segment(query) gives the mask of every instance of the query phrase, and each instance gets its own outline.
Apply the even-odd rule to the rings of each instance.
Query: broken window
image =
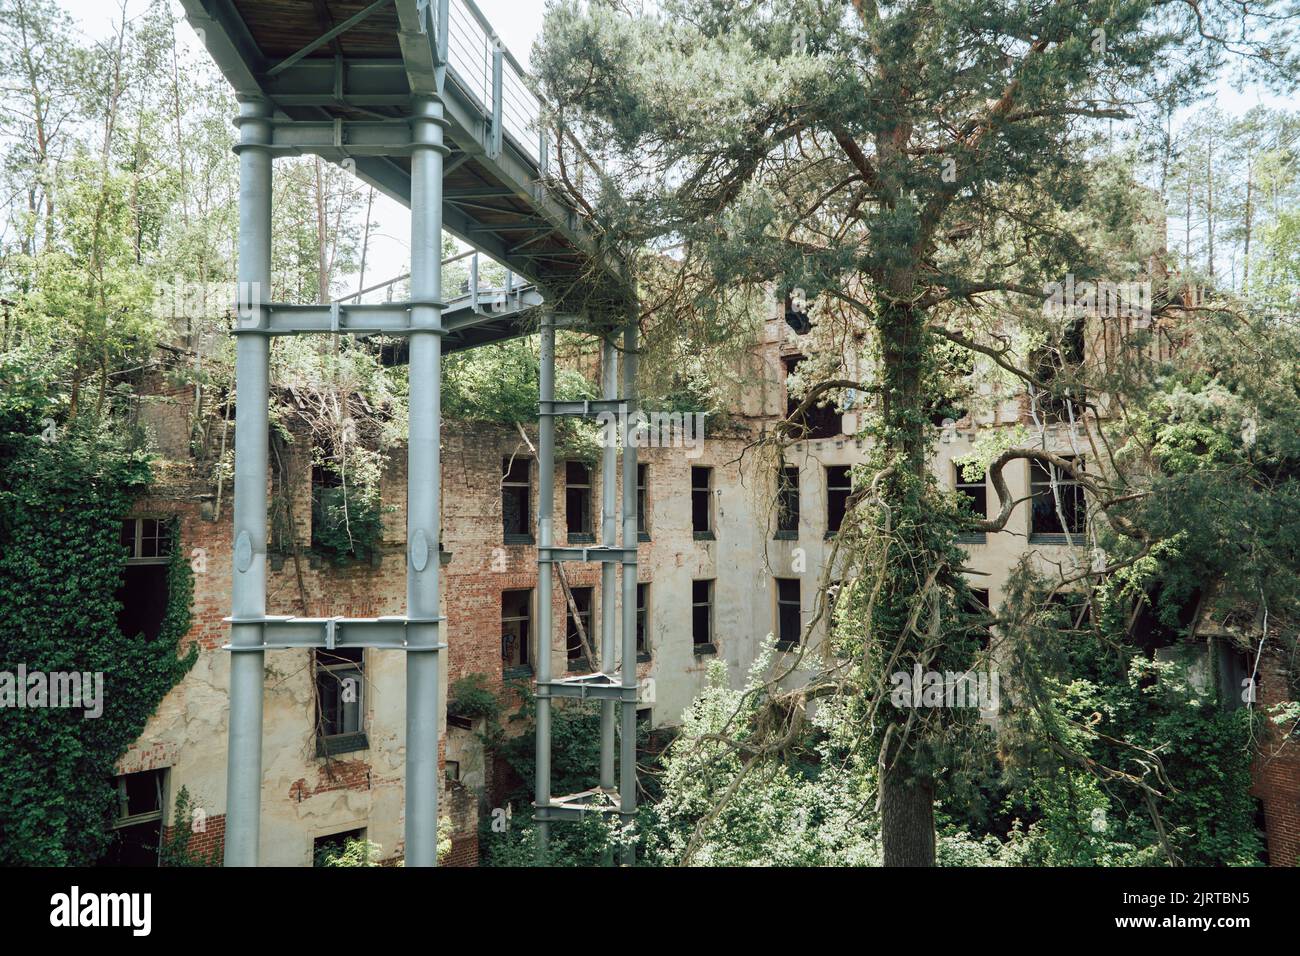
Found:
[[[784,651],[798,646],[801,639],[801,588],[799,579],[776,578],[777,600],[777,647]]]
[[[713,651],[713,579],[703,579],[692,581],[692,619],[693,641],[696,651],[701,653]]]
[[[509,543],[531,543],[531,459],[517,458],[503,458],[502,500],[504,540]]]
[[[693,466],[691,470],[691,492],[693,532],[696,538],[713,539],[712,490],[712,467]]]
[[[1035,460],[1030,463],[1032,505],[1031,518],[1031,538],[1064,539],[1066,534],[1081,535],[1086,527],[1086,501],[1083,487],[1061,468]],[[1067,457],[1077,469],[1082,470],[1082,459]],[[1053,493],[1053,482],[1056,486],[1056,494]]]
[[[566,524],[569,541],[579,543],[594,542],[592,523],[592,473],[589,466],[581,462],[570,461],[565,463],[565,494]]]
[[[501,597],[502,661],[504,671],[509,672],[514,669],[527,668],[530,664],[531,624],[531,609],[532,591],[526,590],[503,590]]]
[[[977,478],[969,481],[964,477],[962,465],[954,463],[954,489],[965,499],[971,515],[980,520],[987,520],[987,477],[982,469]],[[963,540],[983,541],[987,538],[984,532],[968,531],[959,536]]]
[[[1059,349],[1048,347],[1039,351],[1036,364],[1037,377],[1047,388],[1038,391],[1035,397],[1038,410],[1044,422],[1048,424],[1081,421],[1087,393],[1079,383],[1068,381],[1076,376],[1085,359],[1085,319],[1078,318],[1064,331]]]
[[[799,514],[800,510],[799,485],[799,470],[795,467],[783,467],[778,471],[777,490],[777,518],[776,537],[794,539],[798,537]]]
[[[319,648],[314,650],[318,714],[317,719],[317,756],[326,756],[366,749],[368,744],[364,730],[364,677],[363,650],[359,648]]]
[[[792,420],[796,435],[804,438],[817,439],[832,438],[842,433],[842,425],[840,413],[833,403],[821,404],[817,399],[797,418],[792,418],[803,400],[792,394],[791,384],[789,380],[806,357],[801,355],[794,355],[782,358],[785,371],[787,400],[786,407],[786,417]]]
[[[120,539],[127,555],[122,582],[115,596],[120,606],[117,621],[120,633],[128,637],[141,636],[149,642],[159,636],[166,613],[169,598],[168,571],[172,550],[172,521],[164,518],[132,518],[123,520]]]
[[[313,843],[313,867],[325,867],[327,858],[342,855],[349,841],[366,841],[366,828],[357,828],[314,838]]]
[[[592,611],[593,587],[578,587],[569,589],[573,604],[566,609],[566,639],[567,657],[571,668],[595,669],[596,663],[584,650],[579,628],[579,622],[593,655],[596,649],[595,636],[592,630]],[[573,613],[575,605],[578,613],[576,620]]]
[[[165,769],[121,775],[115,779],[117,794],[117,811],[108,848],[97,864],[102,866],[125,867],[157,867],[162,843],[165,800]]]
[[[827,487],[827,537],[839,531],[846,513],[851,487],[850,466],[827,466],[825,470]]]
[[[636,629],[636,650],[639,658],[649,656],[648,641],[648,621],[649,583],[637,583]]]
[[[650,541],[650,530],[647,519],[647,496],[648,464],[637,464],[637,484],[636,511],[638,534],[638,541]]]
[[[312,512],[311,533],[311,548],[316,551],[328,550],[327,542],[334,540],[333,534],[347,517],[347,492],[341,475],[331,468],[321,464],[313,464],[311,472]]]

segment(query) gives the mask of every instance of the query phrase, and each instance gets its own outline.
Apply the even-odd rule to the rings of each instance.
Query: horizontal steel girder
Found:
[[[610,547],[604,546],[578,547],[544,547],[538,546],[538,563],[560,562],[636,564],[637,548]]]
[[[579,820],[588,814],[610,815],[619,813],[620,796],[617,790],[594,788],[583,792],[553,798],[548,804],[534,804],[535,810],[534,819],[539,821],[568,820]]]
[[[320,333],[402,336],[411,332],[410,315],[413,302],[371,304],[291,305],[274,303],[261,306],[260,310],[266,317],[265,325],[241,324],[231,331],[237,335],[266,335],[275,336]],[[513,317],[541,306],[544,300],[534,288],[526,288],[496,295],[480,291],[477,302],[470,296],[462,296],[440,305],[444,309],[442,327],[439,331],[448,335],[454,335],[491,321]]]
[[[638,686],[623,686],[608,675],[600,673],[536,683],[536,696],[551,698],[606,700],[634,704],[638,702]]]
[[[369,618],[265,616],[252,619],[225,618],[227,623],[243,626],[261,626],[264,642],[259,645],[236,646],[226,645],[223,649],[235,652],[311,648],[366,648],[428,652],[438,651],[447,647],[445,643],[411,645],[408,639],[408,628],[439,627],[445,618],[416,619],[400,616]]]
[[[539,401],[539,415],[544,416],[595,418],[601,415],[612,414],[625,416],[628,412],[628,402],[622,398],[612,400],[552,401]]]

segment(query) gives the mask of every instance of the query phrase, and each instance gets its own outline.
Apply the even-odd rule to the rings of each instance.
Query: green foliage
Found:
[[[314,867],[332,868],[337,867],[377,867],[382,850],[381,846],[368,840],[347,838],[342,847],[325,844],[315,852]]]
[[[0,608],[6,625],[0,635],[0,670],[12,672],[22,663],[30,671],[103,672],[103,716],[85,720],[81,711],[47,708],[8,711],[0,738],[0,760],[6,765],[9,783],[0,799],[0,859],[9,864],[82,865],[93,862],[106,845],[116,806],[113,779],[116,762],[143,730],[145,722],[194,661],[196,649],[178,657],[179,643],[189,626],[191,574],[188,562],[176,545],[169,570],[170,598],[162,630],[156,641],[118,632],[116,592],[122,581],[126,555],[119,541],[121,521],[150,478],[148,459],[108,425],[74,424],[54,442],[40,439],[35,422],[46,410],[21,388],[0,398],[0,450]]]
[[[481,865],[506,867],[535,865],[538,857],[531,808],[535,790],[535,728],[536,700],[525,686],[518,685],[524,701],[509,735],[498,733],[487,742],[521,780],[520,786],[503,797],[510,810],[508,818],[502,816],[506,809],[479,817]],[[576,793],[591,788],[600,762],[599,706],[588,702],[552,707],[552,794]],[[603,865],[617,849],[616,827],[602,819],[600,814],[589,814],[579,821],[552,825],[547,857],[548,865],[560,867]]]
[[[182,786],[176,796],[173,824],[163,841],[160,851],[159,865],[166,867],[213,867],[221,865],[223,848],[218,844],[206,857],[189,849],[189,841],[193,826],[192,814],[193,806],[187,787]]]
[[[453,683],[449,689],[449,698],[447,708],[448,715],[473,720],[483,718],[493,725],[497,722],[500,712],[500,701],[498,695],[487,685],[488,677],[481,673],[474,673],[461,678]]]
[[[451,355],[445,361],[443,384],[443,411],[448,419],[511,426],[536,424],[541,370],[538,339],[530,336]],[[591,421],[561,417],[556,423],[556,454],[572,459],[594,461],[599,455],[599,428]],[[597,388],[577,370],[560,364],[556,371],[555,394],[559,401],[576,401],[599,398]],[[564,336],[558,336],[557,350],[566,344]]]
[[[335,564],[345,564],[351,561],[369,561],[377,549],[382,535],[382,511],[377,485],[358,485],[313,488],[312,509],[312,537],[313,548],[327,554]]]
[[[1143,595],[1162,564],[1152,560],[1134,565],[1134,577],[1114,576],[1106,584],[1078,594],[1076,603],[1046,602],[1044,584],[1023,568],[1012,579],[1005,606],[1003,674],[1019,705],[1005,715],[1000,734],[1008,793],[1003,813],[1018,820],[1010,835],[1016,861],[1036,865],[1164,865],[1176,860],[1189,865],[1253,865],[1259,848],[1249,790],[1257,722],[1251,709],[1231,710],[1238,689],[1225,687],[1223,699],[1210,665],[1195,680],[1187,662],[1151,661],[1131,640],[1133,589]],[[1180,645],[1192,657],[1206,653],[1205,639]],[[1163,567],[1176,574],[1177,561]],[[1177,641],[1178,629],[1167,631]]]

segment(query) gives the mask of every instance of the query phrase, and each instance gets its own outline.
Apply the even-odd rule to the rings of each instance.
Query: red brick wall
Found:
[[[200,832],[191,832],[187,843],[188,851],[205,861],[213,859],[218,866],[221,861],[221,853],[224,841],[225,814],[206,818],[204,831]],[[169,825],[164,828],[166,841],[172,840],[176,827]]]
[[[1270,866],[1300,866],[1300,747],[1294,739],[1284,739],[1278,727],[1265,720],[1266,731],[1259,745],[1259,752],[1252,767],[1253,785],[1251,793],[1263,802]],[[1266,714],[1271,705],[1290,699],[1285,660],[1266,653],[1259,665],[1258,707]]]

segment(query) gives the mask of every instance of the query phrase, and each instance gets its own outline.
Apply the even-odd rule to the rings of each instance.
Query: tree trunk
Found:
[[[933,784],[931,780],[912,777],[906,767],[898,765],[884,775],[881,785],[881,829],[884,867],[916,867],[933,866],[935,861],[935,839],[933,805]]]
[[[888,560],[899,566],[886,572],[886,586],[881,603],[886,615],[872,624],[890,646],[900,639],[907,653],[920,651],[923,640],[914,634],[898,635],[897,624],[907,620],[908,611],[937,556],[927,551],[925,543],[915,536],[915,524],[902,516],[925,512],[924,478],[927,470],[927,442],[924,370],[929,350],[924,315],[900,297],[883,308],[878,321],[883,369],[881,442],[889,460],[902,474],[886,479],[880,488],[901,546],[891,550]],[[881,779],[882,840],[885,866],[934,866],[933,779],[913,771],[911,763],[913,740],[887,748],[884,765],[888,768]],[[894,276],[890,290],[907,288],[911,276]]]

